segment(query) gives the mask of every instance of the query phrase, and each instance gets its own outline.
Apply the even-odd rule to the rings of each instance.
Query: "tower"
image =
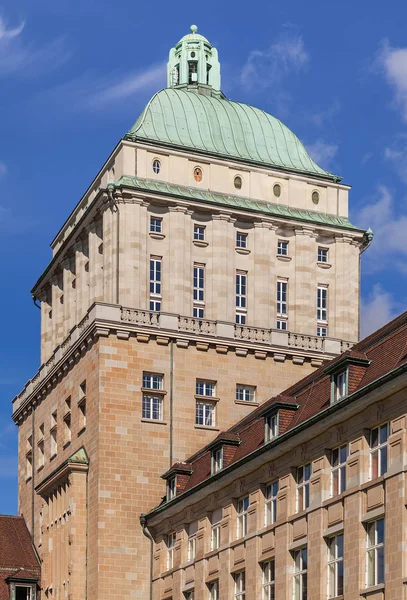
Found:
[[[148,598],[150,546],[139,524],[139,515],[155,505],[166,491],[160,476],[176,460],[181,461],[273,394],[287,387],[356,341],[358,333],[359,254],[369,242],[369,236],[348,221],[348,187],[313,161],[298,138],[280,120],[254,107],[227,100],[220,90],[220,70],[216,49],[194,28],[170,51],[168,87],[154,95],[132,128],[118,143],[54,239],[50,263],[31,292],[41,303],[41,367],[13,402],[13,418],[19,426],[19,510],[26,519],[43,562],[42,587],[47,597],[94,598]]]

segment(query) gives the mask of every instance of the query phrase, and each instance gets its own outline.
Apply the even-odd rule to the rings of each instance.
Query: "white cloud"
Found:
[[[362,298],[361,305],[361,338],[364,338],[387,323],[397,316],[401,309],[395,301],[391,293],[383,290],[379,284],[375,284],[372,290],[366,299]]]
[[[265,50],[255,50],[251,52],[241,72],[240,80],[243,86],[250,88],[265,88],[282,80],[288,75],[295,73],[299,73],[307,64],[309,60],[309,56],[305,49],[303,40],[301,36],[295,35],[291,32],[287,32],[278,38],[275,43]]]
[[[398,141],[391,147],[386,147],[384,151],[384,156],[392,165],[402,181],[407,184],[407,139],[404,137],[400,137]]]
[[[356,213],[352,220],[361,227],[366,228],[370,227],[373,231],[374,235],[373,243],[363,256],[365,265],[369,272],[373,272],[388,269],[395,270],[407,274],[407,245],[406,241],[407,223],[407,215],[396,214],[392,196],[387,187],[381,185],[378,189],[378,196]]]
[[[27,76],[37,76],[42,73],[52,71],[59,67],[72,57],[72,53],[67,44],[65,38],[61,37],[51,40],[40,46],[27,40],[24,34],[25,26],[24,22],[13,28],[8,28],[4,20],[0,15],[0,76],[4,76],[19,72],[23,73]]]
[[[385,40],[378,54],[378,64],[382,69],[388,82],[393,88],[395,95],[395,101],[401,112],[402,117],[407,123],[407,48],[392,48],[387,40]]]
[[[323,168],[328,169],[331,167],[332,162],[336,155],[338,150],[338,146],[334,144],[327,143],[322,139],[317,139],[314,143],[306,145],[306,149],[310,155],[317,164]]]

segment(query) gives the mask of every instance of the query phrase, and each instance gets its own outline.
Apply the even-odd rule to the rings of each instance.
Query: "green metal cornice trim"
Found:
[[[293,219],[318,224],[347,229],[352,231],[364,233],[364,230],[359,229],[352,225],[347,218],[335,215],[322,213],[315,211],[294,208],[279,204],[237,196],[219,193],[192,187],[188,187],[169,183],[162,181],[153,180],[132,176],[123,176],[114,185],[117,187],[127,187],[143,191],[157,192],[180,198],[200,201],[233,209],[240,209],[288,219]]]

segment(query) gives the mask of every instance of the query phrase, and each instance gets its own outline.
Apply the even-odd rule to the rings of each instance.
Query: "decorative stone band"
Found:
[[[289,356],[295,364],[301,364],[307,358],[315,362],[315,366],[320,366],[323,360],[330,360],[351,347],[354,342],[325,337],[319,337],[292,332],[239,325],[229,322],[200,319],[169,313],[122,307],[118,305],[102,303],[94,303],[86,315],[54,352],[48,361],[42,365],[36,374],[26,385],[21,393],[13,399],[13,418],[17,422],[31,406],[32,402],[38,402],[40,388],[45,389],[44,384],[58,375],[98,337],[114,334],[120,339],[128,339],[132,333],[140,341],[147,342],[154,336],[158,344],[168,343],[172,337],[179,346],[187,347],[191,341],[201,350],[207,350],[210,344],[214,345],[219,352],[226,352],[231,349],[241,356],[253,351],[257,358],[266,358],[269,353],[277,361],[283,361]]]

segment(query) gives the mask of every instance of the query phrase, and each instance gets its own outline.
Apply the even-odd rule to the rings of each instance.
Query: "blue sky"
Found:
[[[405,0],[321,2],[255,0],[248,5],[229,0],[195,3],[179,0],[175,3],[93,0],[0,0],[0,161],[0,245],[2,258],[0,265],[2,330],[3,340],[0,357],[0,513],[16,512],[16,429],[11,420],[11,400],[39,367],[39,312],[30,298],[30,289],[50,259],[49,243],[120,137],[129,129],[152,94],[165,85],[165,65],[170,47],[196,23],[202,33],[218,48],[222,69],[222,90],[232,99],[254,104],[282,119],[297,134],[320,165],[343,176],[343,182],[351,184],[350,207],[352,222],[375,231],[374,245],[362,256],[362,332],[373,330],[407,307],[407,37],[406,33],[407,7]]]

